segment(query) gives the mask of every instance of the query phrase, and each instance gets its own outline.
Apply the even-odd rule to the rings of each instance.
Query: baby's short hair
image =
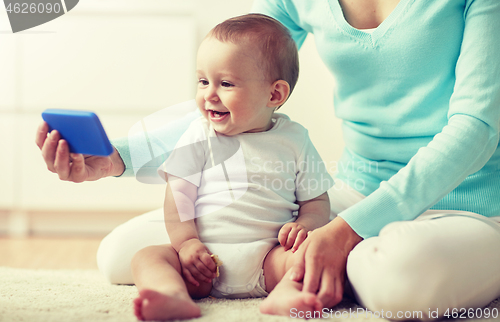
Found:
[[[207,37],[213,37],[218,40],[224,42],[228,41],[237,44],[242,40],[249,41],[260,49],[263,66],[272,82],[279,80],[284,80],[289,83],[291,93],[297,81],[299,69],[298,54],[297,47],[288,29],[278,21],[268,16],[261,14],[247,14],[240,16],[231,18],[219,24],[210,31]]]

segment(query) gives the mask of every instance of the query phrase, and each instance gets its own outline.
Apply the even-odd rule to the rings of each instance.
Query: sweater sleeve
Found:
[[[175,146],[182,135],[188,128],[191,122],[200,116],[200,114],[193,100],[184,104],[192,104],[195,110],[178,119],[156,129],[152,131],[144,130],[144,120],[137,123],[142,125],[142,131],[126,137],[117,138],[111,141],[112,145],[116,148],[125,165],[125,171],[121,176],[128,177],[136,175],[138,179],[142,178],[141,182],[149,183],[150,182],[162,182],[157,173],[157,169],[166,159]]]
[[[279,21],[289,30],[299,49],[301,47],[307,36],[307,31],[300,27],[299,23],[299,17],[297,9],[294,6],[293,1],[279,0],[255,0],[251,10],[252,13],[259,13],[267,15]]]
[[[500,29],[500,0],[471,0],[466,3],[464,14],[465,26],[460,55],[455,70],[456,80],[454,90],[449,103],[448,124],[433,139],[427,146],[421,148],[404,168],[387,181],[381,183],[379,188],[362,201],[339,214],[361,237],[366,238],[377,235],[384,226],[392,221],[412,220],[431,207],[460,184],[465,178],[481,169],[491,157],[497,148],[499,140],[500,108],[500,60],[498,56],[500,49],[500,39],[497,34]]]

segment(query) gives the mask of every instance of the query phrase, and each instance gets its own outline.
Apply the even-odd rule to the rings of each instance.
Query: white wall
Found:
[[[91,109],[98,113],[110,137],[126,136],[129,129],[137,121],[161,108],[193,98],[195,91],[194,65],[197,46],[206,33],[216,24],[229,17],[246,13],[250,10],[252,0],[221,1],[186,0],[180,1],[151,0],[147,1],[131,0],[83,0],[69,13],[55,20],[24,32],[11,34],[5,10],[0,9],[0,165],[0,231],[22,234],[29,232],[48,233],[78,233],[85,232],[104,233],[127,218],[161,206],[164,186],[140,184],[133,179],[108,178],[97,182],[78,184],[63,182],[47,170],[34,141],[35,129],[41,120],[40,113],[47,108]],[[342,146],[338,121],[333,117],[332,96],[333,79],[320,61],[314,46],[314,40],[310,36],[300,52],[301,72],[297,86],[290,100],[280,111],[309,128],[313,141],[326,161],[338,159]]]

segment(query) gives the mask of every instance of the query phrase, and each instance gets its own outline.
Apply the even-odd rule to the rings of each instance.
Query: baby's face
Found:
[[[234,44],[230,42],[221,42],[214,38],[207,38],[202,43],[198,51],[197,68],[198,88],[196,98],[196,102],[202,113],[206,117],[217,132],[227,135],[234,135],[247,132],[259,132],[268,130],[271,126],[271,117],[274,109],[268,106],[272,91],[272,83],[266,79],[264,71],[257,63],[258,53],[255,49],[247,45]]]

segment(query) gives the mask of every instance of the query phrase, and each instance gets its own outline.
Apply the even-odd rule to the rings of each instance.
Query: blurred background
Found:
[[[4,6],[0,9],[0,236],[87,236],[102,237],[118,225],[132,217],[162,206],[165,186],[141,184],[133,178],[111,178],[80,184],[61,182],[56,175],[48,171],[34,140],[37,127],[41,121],[41,112],[48,108],[95,110],[110,138],[127,136],[131,126],[145,117],[165,107],[194,98],[196,86],[195,71],[195,59],[198,45],[209,30],[224,19],[249,12],[253,0],[147,0],[84,0],[62,17],[23,32],[12,34]],[[339,120],[334,118],[332,98],[334,80],[322,63],[316,51],[313,37],[309,36],[300,52],[300,74],[298,84],[291,98],[280,110],[309,129],[312,140],[332,172],[343,147]]]

